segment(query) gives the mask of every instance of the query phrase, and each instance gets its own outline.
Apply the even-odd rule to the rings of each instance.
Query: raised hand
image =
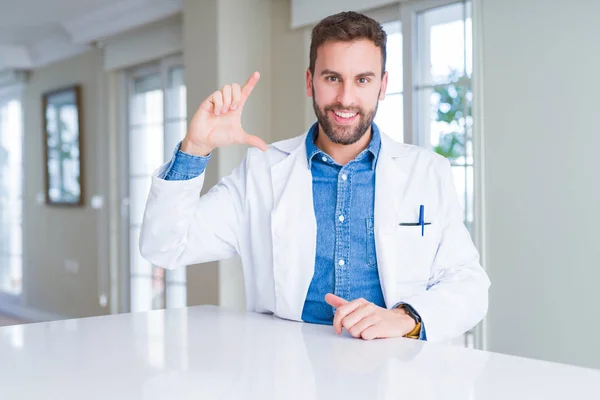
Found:
[[[244,106],[249,97],[260,78],[260,73],[254,72],[242,87],[236,83],[225,85],[221,90],[216,91],[202,102],[191,121],[186,135],[181,146],[181,151],[189,154],[206,156],[216,148],[234,144],[244,144],[259,148],[263,151],[267,151],[267,145],[261,138],[246,133],[241,125],[241,118]]]

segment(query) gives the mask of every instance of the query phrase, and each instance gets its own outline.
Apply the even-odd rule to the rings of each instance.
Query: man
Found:
[[[338,334],[345,328],[353,337],[368,339],[402,336],[442,342],[459,336],[481,321],[487,310],[489,279],[479,264],[479,256],[464,225],[448,161],[426,149],[397,143],[379,131],[373,121],[379,100],[384,98],[388,77],[385,67],[386,34],[377,22],[356,12],[346,12],[327,17],[313,29],[309,67],[306,73],[306,93],[312,98],[317,121],[305,135],[268,145],[259,137],[248,135],[241,126],[242,110],[260,76],[255,72],[243,87],[232,83],[215,92],[201,104],[171,162],[162,167],[153,179],[139,241],[142,255],[155,265],[172,268],[240,255],[244,268],[247,308],[293,320],[333,325]],[[237,169],[200,198],[205,169],[213,149],[234,143],[253,146]]]

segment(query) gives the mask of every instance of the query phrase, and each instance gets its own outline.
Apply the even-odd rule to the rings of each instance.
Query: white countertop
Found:
[[[353,338],[346,333],[336,337],[332,327],[286,321],[271,316],[230,311],[210,306],[68,320],[0,328],[0,398],[4,400],[23,399],[149,399],[345,399],[503,399],[587,399],[600,397],[600,371],[406,339],[365,341]]]

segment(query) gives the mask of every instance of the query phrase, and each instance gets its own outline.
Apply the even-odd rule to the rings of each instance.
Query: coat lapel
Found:
[[[305,139],[307,135],[302,135],[300,143],[290,142],[279,149],[290,153],[287,157],[272,166],[271,171],[274,204],[271,216],[271,226],[273,250],[274,285],[276,304],[276,312],[280,317],[296,320],[300,320],[307,292],[314,273],[314,266],[316,251],[316,219],[314,211],[312,188],[312,176],[307,161]]]

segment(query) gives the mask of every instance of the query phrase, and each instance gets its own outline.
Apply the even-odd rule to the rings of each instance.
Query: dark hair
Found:
[[[309,68],[310,72],[314,77],[314,71],[317,53],[317,49],[327,41],[345,41],[347,42],[362,39],[366,39],[372,41],[375,45],[381,49],[382,61],[382,76],[385,71],[386,57],[386,48],[387,36],[381,25],[375,20],[357,12],[349,11],[329,16],[322,20],[313,28],[312,33],[310,51],[310,63]]]

